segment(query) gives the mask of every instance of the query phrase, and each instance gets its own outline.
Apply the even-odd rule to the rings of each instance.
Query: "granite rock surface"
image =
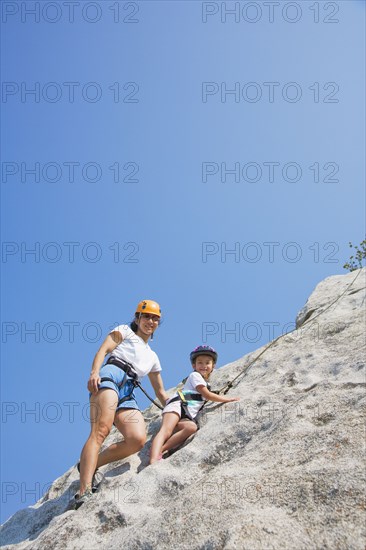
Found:
[[[149,442],[142,451],[120,462],[104,467],[105,478],[98,493],[76,512],[68,505],[79,485],[75,466],[56,480],[46,495],[35,505],[18,512],[2,526],[1,540],[6,549],[45,550],[111,549],[138,550],[235,550],[302,550],[315,549],[364,550],[366,542],[365,489],[365,436],[364,423],[366,403],[365,388],[365,268],[345,275],[332,276],[319,283],[298,315],[294,331],[276,340],[244,374],[243,369],[262,351],[263,347],[218,370],[212,378],[212,388],[220,388],[241,373],[229,394],[241,398],[241,402],[223,405],[208,404],[201,419],[201,429],[186,445],[169,458],[148,467]],[[160,413],[152,406],[145,411],[149,440],[160,426]],[[106,445],[121,437],[118,432],[112,431]]]

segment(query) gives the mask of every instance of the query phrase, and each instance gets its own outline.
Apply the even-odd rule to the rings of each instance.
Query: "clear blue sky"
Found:
[[[277,337],[291,323],[317,283],[329,275],[344,273],[343,264],[350,256],[348,241],[358,244],[364,237],[364,88],[365,5],[363,1],[311,2],[282,2],[272,10],[262,2],[241,2],[235,14],[224,13],[236,3],[179,1],[105,2],[79,2],[73,11],[62,2],[2,2],[2,274],[2,520],[40,497],[44,487],[75,463],[88,433],[86,384],[94,354],[111,327],[131,320],[138,300],[149,298],[159,301],[165,318],[152,344],[161,360],[166,388],[174,386],[191,371],[187,355],[196,344],[207,343],[218,350],[220,367]]]

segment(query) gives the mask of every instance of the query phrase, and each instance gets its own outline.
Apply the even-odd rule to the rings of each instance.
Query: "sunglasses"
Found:
[[[151,320],[155,323],[158,323],[160,321],[160,317],[156,315],[146,313],[142,313],[141,316],[143,319],[147,320]]]

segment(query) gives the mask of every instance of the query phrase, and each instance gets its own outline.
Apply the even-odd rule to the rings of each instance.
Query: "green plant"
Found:
[[[360,246],[354,246],[350,241],[349,244],[350,248],[354,248],[356,251],[355,255],[352,255],[347,263],[344,264],[343,268],[347,269],[351,272],[355,270],[363,267],[362,265],[362,261],[365,260],[366,256],[366,239],[360,243]]]

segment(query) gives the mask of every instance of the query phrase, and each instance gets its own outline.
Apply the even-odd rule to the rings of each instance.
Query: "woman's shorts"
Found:
[[[116,407],[116,410],[125,409],[139,409],[134,392],[135,387],[131,378],[127,376],[123,387],[119,387],[125,377],[125,373],[123,370],[112,364],[107,364],[102,367],[99,374],[100,378],[106,377],[111,379],[111,380],[100,382],[99,389],[108,388],[112,389],[118,394],[118,401],[129,395],[131,397]]]

